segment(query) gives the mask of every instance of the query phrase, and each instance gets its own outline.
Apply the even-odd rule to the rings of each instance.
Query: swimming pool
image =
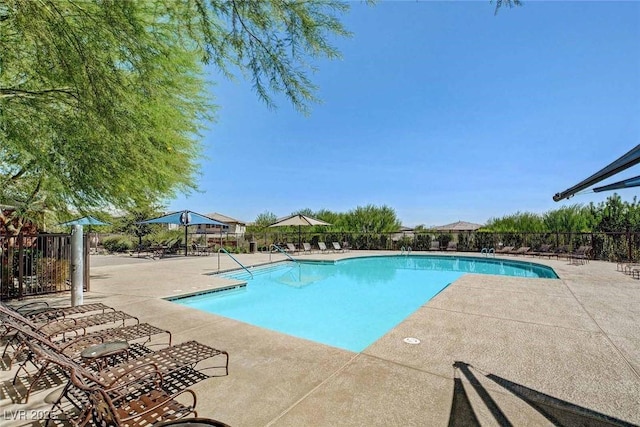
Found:
[[[415,311],[448,285],[467,272],[525,277],[539,277],[558,278],[554,271],[547,267],[531,263],[466,257],[426,256],[410,255],[354,258],[332,262],[289,262],[253,270],[254,278],[242,271],[227,276],[247,281],[247,286],[233,291],[208,294],[176,299],[173,302],[298,337],[356,352],[362,351]]]

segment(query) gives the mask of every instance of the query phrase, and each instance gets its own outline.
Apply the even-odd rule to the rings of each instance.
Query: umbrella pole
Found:
[[[299,242],[298,249],[301,250],[301,227],[299,224]]]
[[[184,255],[186,256],[188,255],[187,250],[188,252],[188,244],[187,240],[188,236],[188,225],[185,225],[185,248]]]

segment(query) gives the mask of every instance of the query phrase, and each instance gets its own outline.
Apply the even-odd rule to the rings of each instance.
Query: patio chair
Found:
[[[286,243],[287,249],[285,249],[285,252],[295,253],[298,252],[298,251],[294,244],[292,243]]]
[[[328,253],[329,250],[326,245],[325,242],[318,242],[318,246],[321,253]]]
[[[531,248],[527,246],[523,246],[519,248],[511,251],[510,250],[509,254],[514,255],[526,255],[531,249]]]
[[[516,248],[513,246],[505,246],[501,248],[495,250],[495,254],[507,254],[514,250]]]
[[[166,391],[165,377],[157,367],[150,364],[141,369],[124,370],[120,376],[106,381],[100,375],[90,371],[71,360],[58,354],[50,348],[33,342],[30,347],[41,365],[46,367],[53,366],[60,368],[69,377],[69,381],[60,392],[49,414],[59,410],[64,412],[61,402],[66,397],[79,411],[75,425],[86,425],[92,417],[96,425],[109,426],[150,425],[161,421],[174,420],[191,414],[195,416],[196,396],[192,390],[184,389],[170,393]],[[176,398],[186,393],[190,395],[191,404],[184,404],[184,397],[177,401]],[[50,416],[45,425],[48,425],[52,418]]]
[[[343,252],[345,251],[338,242],[332,242],[332,245],[335,251]]]
[[[591,250],[591,246],[585,245],[579,247],[576,251],[569,253],[569,259],[571,263],[580,264],[588,263],[590,255]]]
[[[548,244],[542,244],[537,250],[529,252],[530,255],[535,256],[544,256],[551,251],[552,245]]]
[[[69,307],[52,307],[45,301],[37,301],[14,308],[14,310],[35,321],[44,321],[44,322],[56,319],[64,318],[80,314],[84,314],[94,312],[99,312],[116,311],[115,309],[102,303],[92,303]],[[12,308],[3,303],[7,308],[11,309]]]
[[[197,399],[195,393],[189,389],[170,395],[158,387],[144,394],[133,399],[124,399],[120,401],[111,398],[105,390],[97,389],[91,391],[89,397],[92,408],[92,417],[95,424],[99,426],[112,426],[133,427],[154,425],[161,421],[181,419],[190,415],[197,415],[195,408]],[[180,402],[177,398],[188,393],[193,399],[192,404],[186,405]],[[78,383],[77,379],[74,384]]]
[[[447,246],[446,251],[457,251],[457,243],[455,242],[450,241]]]
[[[229,354],[225,351],[216,349],[194,341],[188,341],[180,344],[167,347],[156,351],[152,351],[140,345],[135,349],[140,356],[133,358],[116,359],[119,363],[99,370],[91,369],[60,351],[60,347],[54,343],[25,328],[17,327],[20,334],[24,335],[26,344],[31,351],[28,361],[39,370],[33,375],[26,370],[27,360],[15,374],[14,384],[22,370],[26,373],[30,383],[25,397],[26,401],[34,387],[52,364],[70,366],[78,370],[90,372],[94,378],[94,382],[104,385],[112,386],[123,378],[123,374],[131,376],[133,372],[143,377],[151,366],[165,377],[173,377],[178,385],[202,377],[194,372],[194,368],[200,362],[221,355],[225,356],[224,365],[210,367],[211,369],[224,368],[224,375],[228,375]]]
[[[429,251],[439,251],[441,250],[440,243],[439,241],[434,239],[435,240],[432,240],[430,244]]]
[[[140,323],[138,318],[123,312],[115,311],[106,311],[79,317],[66,317],[40,322],[37,329],[49,336],[53,336],[62,334],[64,339],[64,334],[74,332],[77,336],[81,331],[84,335],[90,327],[102,327],[110,323],[122,322],[122,326],[125,326],[127,320],[133,320],[136,324]],[[29,321],[32,323],[38,324],[5,305],[0,305],[0,314],[22,321]]]
[[[303,242],[303,253],[307,253],[310,254],[313,252],[312,249],[311,244],[307,242]]]
[[[169,331],[158,328],[147,323],[137,323],[133,325],[103,328],[87,332],[86,325],[82,325],[82,322],[78,323],[75,318],[69,318],[58,320],[54,320],[43,324],[39,324],[4,306],[0,305],[0,318],[3,321],[0,324],[4,330],[0,336],[5,336],[18,329],[10,323],[12,321],[19,326],[27,328],[43,336],[52,341],[64,341],[68,340],[67,335],[71,334],[75,336],[94,336],[101,337],[102,341],[112,341],[119,340],[132,341],[145,338],[147,342],[150,341],[152,336],[160,334],[168,334],[168,345],[172,344],[172,337]],[[2,355],[3,358],[11,346],[16,347],[15,336],[8,340]],[[103,324],[99,325],[92,325],[98,327],[106,325]]]

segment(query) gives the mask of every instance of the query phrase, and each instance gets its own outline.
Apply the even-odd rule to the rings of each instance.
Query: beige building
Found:
[[[234,235],[238,237],[243,236],[246,230],[246,223],[234,218],[214,212],[205,214],[207,217],[226,224],[230,227],[223,232]],[[221,231],[221,227],[216,225],[209,225],[201,224],[196,227],[195,234],[205,234],[215,236],[220,236]]]

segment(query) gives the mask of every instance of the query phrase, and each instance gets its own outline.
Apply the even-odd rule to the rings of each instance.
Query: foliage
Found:
[[[251,225],[247,226],[247,231],[253,233],[263,231],[269,227],[272,224],[277,221],[277,217],[273,212],[265,211],[259,214]]]
[[[141,245],[143,237],[162,229],[162,225],[158,224],[142,224],[139,222],[162,215],[160,207],[138,207],[133,209],[115,220],[112,227],[114,231],[136,236],[138,239],[138,244]]]
[[[543,231],[545,227],[543,220],[541,216],[533,213],[523,212],[525,213],[517,212],[518,213],[503,216],[502,218],[491,218],[483,229],[488,231],[499,232],[513,232],[525,230],[528,231]]]
[[[70,265],[68,261],[63,259],[49,258],[37,258],[36,275],[41,286],[61,285],[66,283],[66,281],[70,279]]]
[[[591,230],[593,226],[593,217],[592,212],[590,209],[578,204],[574,204],[574,205],[562,207],[556,210],[550,211],[544,214],[543,221],[545,226],[544,231],[557,232],[573,232],[577,231],[586,232]]]
[[[337,18],[348,9],[348,4],[330,0],[307,2],[265,2],[222,0],[175,2],[162,0],[61,2],[57,1],[0,0],[0,203],[14,206],[27,217],[45,209],[61,212],[71,207],[83,213],[94,208],[115,207],[126,210],[134,206],[144,206],[193,188],[200,154],[199,135],[203,121],[211,119],[213,107],[210,103],[203,72],[205,63],[212,64],[228,77],[238,71],[252,80],[258,96],[270,106],[274,105],[272,94],[282,93],[303,113],[315,99],[315,88],[308,76],[314,59],[339,57],[329,40],[335,36],[349,36]]]
[[[359,206],[347,213],[344,219],[345,228],[354,231],[359,231],[365,233],[377,233],[394,232],[399,230],[401,226],[400,220],[397,218],[395,210],[385,205],[378,207],[372,205],[368,205],[363,207]]]
[[[105,237],[102,241],[103,247],[110,252],[125,252],[134,249],[135,245],[133,240],[131,237],[124,235],[120,235],[116,236]]]

